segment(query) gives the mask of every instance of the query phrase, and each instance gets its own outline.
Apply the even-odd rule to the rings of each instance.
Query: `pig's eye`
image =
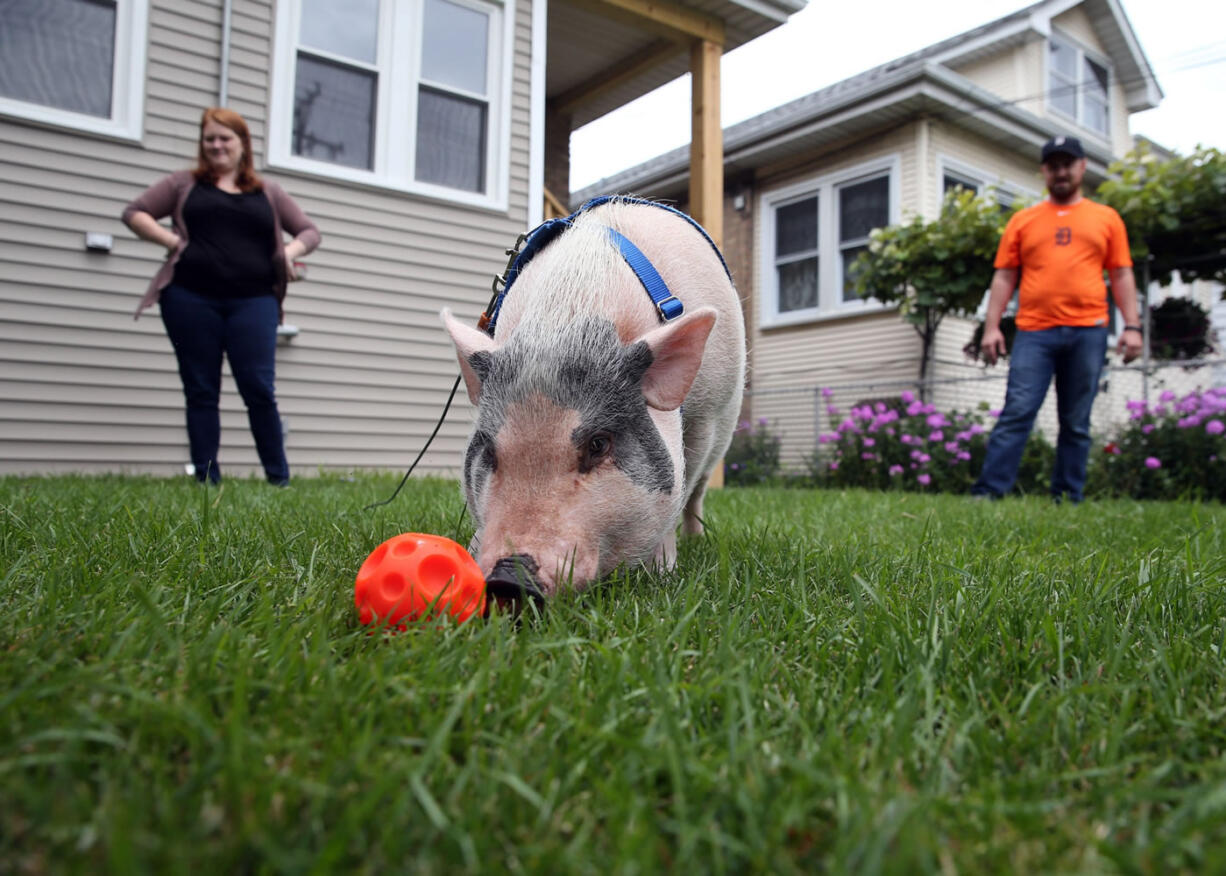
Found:
[[[600,457],[606,455],[611,450],[612,444],[611,437],[606,433],[597,433],[588,440],[587,450],[590,457]]]
[[[584,448],[584,468],[591,468],[611,452],[613,444],[611,435],[606,432],[597,432],[589,437]]]

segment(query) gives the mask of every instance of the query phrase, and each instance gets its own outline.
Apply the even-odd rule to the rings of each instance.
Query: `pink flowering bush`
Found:
[[[1226,387],[1218,387],[1178,397],[1168,389],[1150,404],[1138,400],[1126,403],[1130,413],[1129,423],[1115,439],[1098,448],[1092,456],[1086,493],[1094,495],[1123,496],[1144,499],[1198,498],[1226,501]]]
[[[915,490],[935,492],[967,492],[980,472],[991,426],[985,418],[986,406],[975,412],[941,411],[905,391],[898,398],[859,403],[844,411],[833,405],[829,407],[830,429],[818,435],[818,446],[808,463],[810,480],[820,486]],[[1018,481],[1020,491],[1045,491],[1054,451],[1040,433],[1034,432],[1025,450]]]
[[[767,418],[759,418],[756,424],[748,420],[741,420],[734,431],[733,438],[725,457],[725,482],[730,485],[745,486],[773,481],[778,477],[780,469],[780,438],[771,432]]]

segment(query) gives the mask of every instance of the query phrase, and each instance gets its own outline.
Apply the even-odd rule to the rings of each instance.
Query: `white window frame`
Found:
[[[770,328],[823,321],[885,310],[892,306],[873,300],[843,301],[843,260],[838,225],[838,192],[841,188],[884,175],[889,178],[889,225],[901,222],[900,190],[901,162],[897,153],[888,156],[831,173],[802,180],[762,194],[758,206],[761,221],[759,234],[758,287],[762,292],[760,300],[759,327]],[[778,308],[778,276],[775,265],[776,211],[779,207],[814,196],[818,197],[818,302],[816,307],[781,313]]]
[[[509,201],[511,92],[513,75],[515,0],[447,0],[490,15],[487,66],[488,109],[485,151],[485,192],[473,192],[415,180],[416,115],[421,73],[421,42],[424,0],[380,0],[377,63],[379,85],[376,99],[372,170],[350,167],[292,154],[293,100],[301,0],[277,0],[268,143],[266,164],[269,168],[340,180],[480,208],[505,211]],[[365,67],[349,58],[338,59],[349,67]],[[312,49],[312,54],[327,58],[327,53]],[[463,94],[453,87],[448,93]]]
[[[1044,70],[1047,98],[1046,102],[1049,113],[1073,121],[1078,127],[1105,142],[1110,141],[1113,123],[1111,87],[1116,80],[1115,73],[1110,60],[1064,33],[1053,30],[1049,38],[1049,45],[1044,57]],[[1072,116],[1055,105],[1051,96],[1054,72],[1051,61],[1051,45],[1058,44],[1076,53],[1077,80],[1074,84],[1075,112]],[[1104,69],[1107,76],[1107,90],[1105,106],[1106,129],[1101,131],[1086,124],[1084,97],[1086,82],[1084,75],[1087,60]]]
[[[958,178],[963,182],[977,186],[978,193],[983,194],[987,188],[994,188],[997,202],[1006,208],[1011,207],[1014,201],[1019,197],[1025,200],[1037,200],[1037,193],[1006,181],[997,174],[994,180],[992,174],[943,154],[937,154],[937,183],[938,205],[943,203],[945,195],[944,180],[947,175]]]
[[[149,0],[116,0],[116,25],[111,90],[111,114],[106,118],[23,101],[0,95],[0,116],[112,138],[140,142],[142,130],[147,55]]]

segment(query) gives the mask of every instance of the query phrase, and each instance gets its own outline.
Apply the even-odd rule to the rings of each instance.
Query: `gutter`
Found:
[[[1019,109],[938,63],[926,62],[920,65],[889,73],[870,83],[841,95],[832,95],[830,101],[785,115],[767,129],[754,126],[754,118],[725,129],[725,166],[751,161],[761,153],[785,148],[788,142],[811,135],[827,127],[871,114],[888,105],[916,98],[959,113],[971,113],[1038,149],[1044,141],[1064,131],[1057,123]],[[689,178],[688,144],[647,162],[660,162],[656,167],[643,169],[636,173],[634,168],[605,178],[571,195],[576,200],[593,190],[648,193],[654,189],[672,187]],[[1114,158],[1109,150],[1083,138],[1088,157],[1100,164],[1102,174]],[[738,136],[737,127],[749,127]],[[933,118],[942,120],[938,111]]]
[[[218,106],[225,107],[228,101],[228,85],[230,60],[232,8],[233,0],[223,0],[223,16],[221,28],[221,44],[219,78]]]

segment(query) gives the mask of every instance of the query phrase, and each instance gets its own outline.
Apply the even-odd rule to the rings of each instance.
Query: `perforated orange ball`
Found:
[[[404,630],[408,621],[437,616],[446,611],[461,622],[476,614],[484,614],[486,603],[484,578],[477,564],[462,546],[449,538],[421,533],[405,533],[387,540],[372,551],[359,570],[355,584],[355,601],[362,624],[380,623]]]

